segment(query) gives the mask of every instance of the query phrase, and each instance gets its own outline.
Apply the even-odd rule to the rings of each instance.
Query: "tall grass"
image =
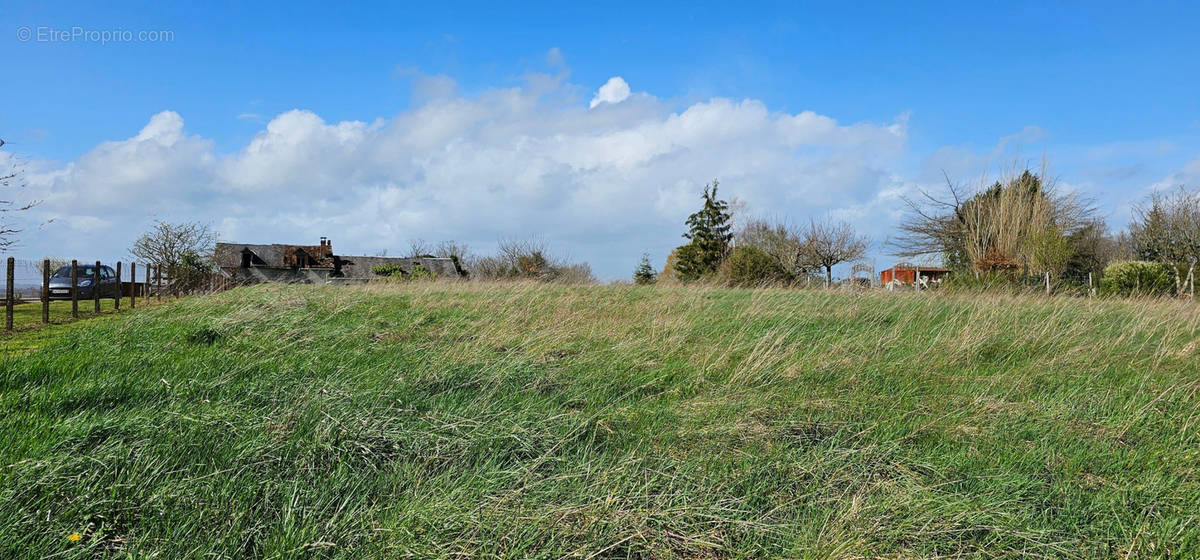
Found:
[[[328,558],[937,558],[941,557],[1186,558],[1200,556],[1200,370],[1200,315],[1194,305],[1164,302],[865,294],[776,290],[417,283],[356,288],[257,286],[82,323],[37,351],[0,361],[0,557],[101,556]]]

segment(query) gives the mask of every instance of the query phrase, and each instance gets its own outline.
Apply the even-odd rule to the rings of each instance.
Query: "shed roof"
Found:
[[[913,270],[918,269],[923,272],[952,272],[952,270],[947,268],[934,266],[908,265],[897,265],[884,270],[892,271],[899,270]]]

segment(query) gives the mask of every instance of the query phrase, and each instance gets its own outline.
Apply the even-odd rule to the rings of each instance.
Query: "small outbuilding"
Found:
[[[919,281],[921,287],[938,287],[950,273],[950,269],[940,267],[912,265],[903,263],[881,271],[880,276],[881,286],[894,287],[898,285],[912,285]]]

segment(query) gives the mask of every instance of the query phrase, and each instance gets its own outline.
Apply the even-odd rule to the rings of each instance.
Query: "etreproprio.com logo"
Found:
[[[175,35],[173,30],[129,30],[120,28],[102,29],[95,29],[78,26],[63,28],[48,26],[19,26],[16,31],[16,37],[21,42],[37,42],[60,43],[79,42],[105,44],[111,43],[162,42],[174,42]]]

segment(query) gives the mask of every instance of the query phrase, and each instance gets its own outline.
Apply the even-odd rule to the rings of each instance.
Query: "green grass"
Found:
[[[1198,558],[1200,546],[1200,312],[1190,303],[706,289],[422,284],[357,288],[259,286],[46,329],[57,333],[37,349],[0,360],[0,557],[319,558],[1025,558]]]
[[[40,324],[42,319],[42,303],[37,301],[14,305],[14,327],[19,329]],[[71,301],[50,301],[50,321],[55,324],[72,320]],[[94,301],[89,299],[79,301],[78,306],[81,317],[94,315]],[[101,313],[113,311],[114,301],[109,298],[101,300]],[[127,299],[122,302],[125,308],[129,307]]]
[[[56,326],[48,329],[42,322],[42,304],[39,300],[15,305],[13,319],[14,331],[21,334],[15,336],[11,333],[0,331],[0,353],[27,352],[35,349],[62,335],[64,327],[58,326],[74,321],[71,302],[58,300],[50,302],[49,316],[50,324]],[[78,307],[80,320],[89,319],[114,313],[114,301],[110,298],[101,300],[101,310],[98,316],[94,311],[94,300],[79,300]],[[138,306],[154,305],[156,301],[151,299],[148,303],[140,296],[137,301]],[[122,312],[130,310],[128,298],[122,298]],[[0,299],[0,313],[3,313],[3,303]],[[22,332],[35,329],[37,332]],[[76,327],[65,327],[69,330]]]

